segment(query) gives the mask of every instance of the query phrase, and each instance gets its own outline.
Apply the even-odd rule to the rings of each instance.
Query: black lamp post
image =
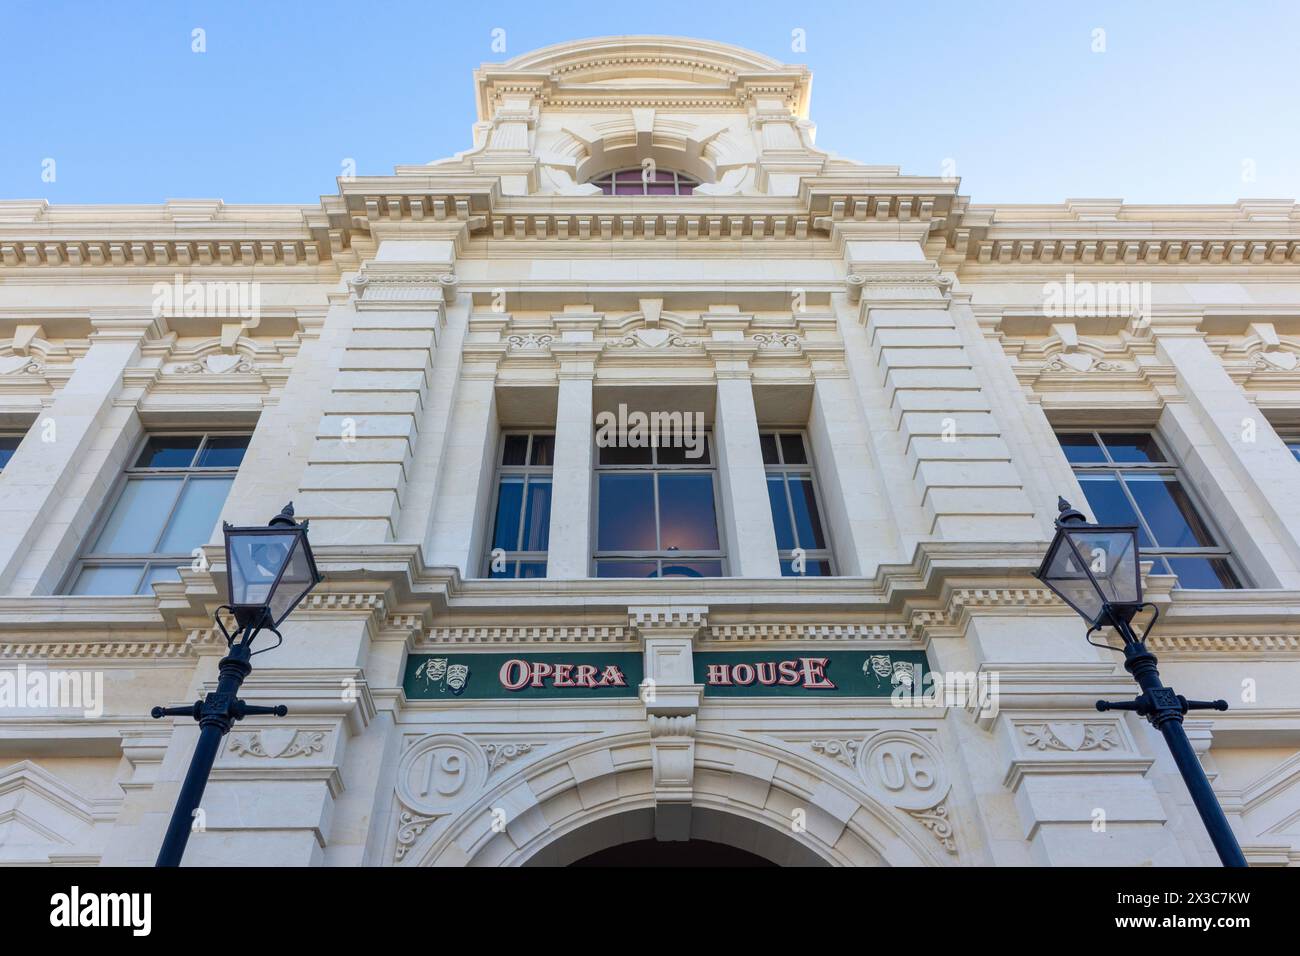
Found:
[[[1144,644],[1155,618],[1139,638],[1130,623],[1140,608],[1149,607],[1158,618],[1158,609],[1142,600],[1139,545],[1136,526],[1105,526],[1089,524],[1084,516],[1059,497],[1056,533],[1036,576],[1090,624],[1087,636],[1109,625],[1122,637],[1125,666],[1144,692],[1132,701],[1097,701],[1097,710],[1131,710],[1148,719],[1163,735],[1224,867],[1244,867],[1248,864],[1183,728],[1183,717],[1190,709],[1228,710],[1226,701],[1190,701],[1162,684],[1155,657]]]
[[[179,866],[192,828],[192,818],[200,802],[221,741],[234,722],[253,715],[286,716],[287,706],[250,706],[235,696],[251,669],[250,657],[283,643],[277,627],[320,580],[307,536],[307,522],[295,523],[291,502],[265,527],[236,527],[223,523],[229,603],[218,608],[214,618],[227,641],[229,652],[220,662],[217,689],[191,706],[173,708],[153,707],[152,717],[191,715],[201,726],[200,736],[155,865],[161,867]],[[253,641],[264,629],[273,632],[278,639],[276,644],[253,652]],[[233,634],[221,620],[221,610],[228,610],[237,624]]]

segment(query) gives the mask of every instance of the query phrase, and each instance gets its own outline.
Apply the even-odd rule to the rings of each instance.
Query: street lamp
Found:
[[[1190,709],[1228,710],[1226,701],[1190,701],[1162,684],[1157,668],[1157,658],[1145,647],[1145,639],[1158,617],[1158,609],[1142,600],[1140,557],[1136,526],[1094,526],[1060,497],[1055,537],[1035,575],[1090,624],[1086,637],[1111,625],[1123,640],[1123,648],[1099,645],[1124,652],[1125,666],[1143,692],[1133,700],[1117,702],[1097,701],[1097,710],[1130,710],[1145,718],[1162,733],[1224,867],[1246,867],[1247,862],[1183,728],[1183,717]],[[1143,606],[1155,612],[1152,621],[1140,637],[1135,634],[1130,621]]]
[[[191,831],[194,811],[198,808],[221,741],[235,721],[254,715],[286,716],[287,706],[250,706],[235,696],[251,669],[250,656],[278,647],[283,640],[277,627],[320,580],[307,536],[307,522],[296,523],[291,502],[265,526],[236,527],[223,523],[229,603],[218,608],[213,618],[228,642],[228,654],[220,662],[217,689],[192,705],[174,708],[154,707],[150,713],[156,719],[165,716],[192,716],[200,725],[200,735],[155,866],[179,866]],[[278,643],[253,652],[253,641],[264,629],[273,632]],[[221,620],[221,610],[229,611],[236,624],[233,634]]]

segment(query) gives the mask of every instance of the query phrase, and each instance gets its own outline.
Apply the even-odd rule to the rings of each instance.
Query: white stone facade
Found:
[[[1192,591],[1153,571],[1145,584],[1161,615],[1151,643],[1167,682],[1191,698],[1228,698],[1231,711],[1193,713],[1186,726],[1252,864],[1300,863],[1300,468],[1284,439],[1300,426],[1300,205],[1248,199],[1231,206],[1135,206],[1099,198],[1046,206],[979,206],[948,180],[848,161],[815,146],[808,70],[721,44],[659,36],[566,44],[479,69],[473,148],[452,158],[343,182],[317,206],[231,206],[215,200],[172,200],[161,206],[59,207],[40,201],[0,201],[0,432],[26,435],[0,476],[0,670],[102,677],[103,715],[50,706],[0,707],[0,864],[152,864],[197,736],[192,720],[150,720],[150,706],[188,703],[212,689],[223,645],[211,622],[225,588],[219,523],[194,566],[140,596],[67,595],[68,576],[143,434],[161,430],[247,430],[254,436],[220,517],[236,524],[263,523],[292,499],[327,579],[288,620],[283,647],[255,660],[245,699],[289,705],[289,717],[248,719],[225,738],[186,863],[407,866],[557,864],[633,839],[710,839],[781,862],[857,865],[1213,865],[1217,859],[1158,734],[1132,714],[1096,712],[1093,702],[1137,693],[1117,655],[1085,644],[1082,623],[1031,577],[1051,535],[1057,495],[1086,501],[1053,429],[1154,430],[1221,535],[1247,588]],[[594,578],[593,415],[619,405],[704,412],[714,441],[726,577],[691,579]],[[924,650],[932,670],[997,677],[998,707],[894,707],[887,698],[713,697],[696,682],[693,655],[716,651],[812,653]],[[608,700],[410,699],[402,686],[408,654],[640,653],[656,693]],[[534,429],[556,435],[546,578],[485,579],[499,434]],[[782,578],[757,440],[763,427],[802,429],[811,448],[837,576]],[[691,196],[604,196],[590,179],[648,161],[701,182]],[[255,284],[259,314],[157,300],[180,282]],[[1096,295],[1137,295],[1106,309]]]

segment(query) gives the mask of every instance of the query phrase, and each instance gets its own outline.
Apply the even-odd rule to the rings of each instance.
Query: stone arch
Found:
[[[695,772],[690,794],[692,836],[713,833],[726,837],[728,824],[738,845],[771,859],[849,866],[940,865],[946,862],[893,811],[824,766],[764,741],[726,734],[699,733],[695,740]],[[583,740],[542,758],[493,783],[474,803],[458,813],[448,826],[417,842],[406,855],[406,864],[433,866],[514,866],[562,859],[578,850],[593,853],[620,831],[635,835],[667,803],[655,790],[652,744],[644,732]],[[797,812],[801,813],[800,826],[791,826]],[[573,836],[587,826],[586,836]],[[695,812],[704,811],[697,825]]]

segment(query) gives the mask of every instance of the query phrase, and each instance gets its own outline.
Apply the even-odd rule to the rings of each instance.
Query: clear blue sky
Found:
[[[426,162],[468,148],[474,113],[471,69],[546,45],[582,37],[635,33],[684,34],[728,42],[813,68],[812,108],[820,146],[867,163],[899,165],[908,173],[940,175],[949,156],[974,202],[1056,202],[1071,197],[1121,197],[1130,202],[1231,202],[1240,197],[1300,198],[1300,104],[1296,83],[1300,3],[1137,0],[1069,5],[1047,2],[702,2],[358,2],[238,2],[76,2],[0,0],[0,45],[7,96],[0,132],[0,198],[46,198],[55,203],[161,202],[167,198],[211,197],[233,202],[311,202],[334,189],[344,158],[352,157],[359,175],[388,174],[396,164]],[[191,52],[191,30],[206,30],[206,53]],[[491,50],[492,29],[505,29],[506,54]],[[807,52],[791,52],[791,32],[805,30]],[[55,159],[55,182],[41,181],[45,159]],[[1097,28],[1105,30],[1105,52],[1092,52]]]

